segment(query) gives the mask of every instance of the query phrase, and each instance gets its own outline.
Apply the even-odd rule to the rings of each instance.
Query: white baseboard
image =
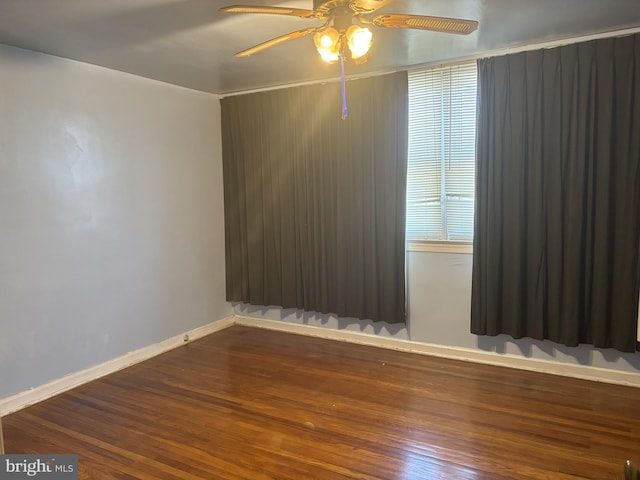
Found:
[[[637,387],[640,388],[640,374],[636,372],[630,372],[583,365],[578,365],[528,358],[510,354],[500,354],[459,347],[450,347],[385,337],[358,332],[289,323],[280,321],[240,316],[235,316],[235,324],[268,329],[341,341],[396,350],[413,353],[519,369],[606,383]]]
[[[184,336],[188,334],[189,342],[234,325],[248,326],[359,344],[419,354],[519,369],[607,383],[636,387],[640,388],[640,373],[631,372],[581,365],[570,364],[527,358],[509,354],[499,354],[458,347],[450,347],[373,335],[359,332],[288,323],[287,322],[234,315],[170,338],[161,342],[126,354],[103,363],[52,381],[48,383],[14,395],[0,399],[0,415],[6,415],[91,381],[148,359],[185,344]]]
[[[234,316],[230,316],[160,342],[131,352],[98,365],[76,372],[34,388],[11,396],[0,399],[0,415],[6,415],[76,387],[120,370],[158,355],[215,332],[231,326],[236,322]],[[185,335],[189,337],[185,342]]]

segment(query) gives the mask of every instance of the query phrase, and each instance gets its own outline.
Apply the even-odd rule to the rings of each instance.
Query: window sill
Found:
[[[444,253],[473,254],[473,245],[470,243],[442,242],[409,242],[407,245],[407,251],[420,252]]]

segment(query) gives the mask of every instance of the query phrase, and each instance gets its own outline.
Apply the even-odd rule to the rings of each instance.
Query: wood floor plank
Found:
[[[3,418],[6,453],[78,453],[80,479],[226,479],[233,480],[459,479],[466,480],[621,479],[626,458],[640,459],[640,389],[605,384],[399,352],[253,328],[234,326],[142,363],[90,383]]]

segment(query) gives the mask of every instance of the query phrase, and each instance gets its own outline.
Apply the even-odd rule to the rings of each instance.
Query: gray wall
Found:
[[[224,247],[219,105],[217,97],[93,66],[0,45],[0,235],[0,399],[163,340],[230,315],[233,310],[224,297]]]

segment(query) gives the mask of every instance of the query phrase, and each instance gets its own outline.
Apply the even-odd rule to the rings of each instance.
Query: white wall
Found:
[[[224,296],[224,233],[219,102],[217,97],[93,66],[0,45],[0,323],[0,398],[20,392],[217,320],[233,313]]]

